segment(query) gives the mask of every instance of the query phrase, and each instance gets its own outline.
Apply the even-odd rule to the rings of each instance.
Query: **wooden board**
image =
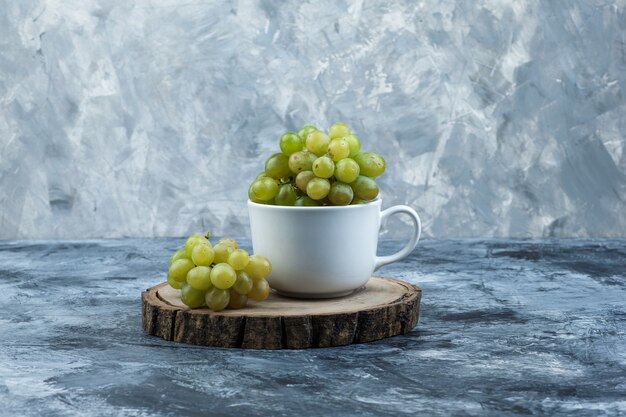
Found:
[[[219,347],[267,349],[325,347],[367,342],[410,332],[418,322],[421,293],[421,289],[403,281],[388,278],[372,277],[364,287],[349,296],[332,299],[298,299],[288,298],[272,292],[267,300],[260,302],[248,301],[248,306],[243,309],[214,312],[208,309],[189,309],[180,301],[180,292],[163,283],[142,292],[142,322],[144,330],[151,335],[178,342],[200,345]]]

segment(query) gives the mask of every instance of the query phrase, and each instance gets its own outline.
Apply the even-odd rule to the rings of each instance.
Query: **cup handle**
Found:
[[[376,256],[375,261],[375,265],[374,272],[383,266],[397,261],[409,255],[416,246],[421,234],[421,222],[419,217],[415,210],[410,207],[403,205],[398,205],[388,208],[380,213],[380,224],[382,225],[386,218],[397,213],[405,213],[409,215],[413,221],[413,233],[410,240],[404,248],[394,254],[386,256]]]

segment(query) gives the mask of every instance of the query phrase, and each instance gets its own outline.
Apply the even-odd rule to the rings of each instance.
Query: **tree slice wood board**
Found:
[[[248,305],[243,309],[214,312],[208,309],[190,309],[182,303],[179,291],[164,283],[155,286],[142,293],[142,322],[144,330],[149,334],[176,342],[217,347],[267,349],[294,349],[336,346],[373,341],[410,332],[416,326],[419,316],[421,289],[411,284],[391,278],[371,277],[366,285],[350,295],[332,299],[295,299],[282,296],[274,292],[263,302],[248,301]]]

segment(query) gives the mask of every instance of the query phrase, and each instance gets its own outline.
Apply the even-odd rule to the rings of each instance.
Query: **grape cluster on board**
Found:
[[[272,154],[266,161],[264,171],[258,175],[249,188],[248,195],[251,201],[258,203],[286,206],[323,206],[328,205],[341,206],[364,203],[375,199],[378,195],[379,189],[374,179],[384,172],[386,164],[383,157],[373,152],[361,152],[359,140],[344,123],[334,123],[327,134],[313,126],[308,125],[296,132],[287,132],[280,137],[280,153]]]
[[[179,249],[171,256],[168,277],[168,284],[172,287],[181,290],[181,299],[184,304],[191,308],[207,307],[214,311],[220,311],[227,308],[236,309],[245,307],[248,299],[263,301],[269,296],[270,288],[268,282],[264,279],[271,273],[271,264],[265,257],[258,255],[250,255],[244,250],[239,248],[235,240],[228,238],[220,239],[214,247],[206,236],[194,235],[188,238],[183,248]]]

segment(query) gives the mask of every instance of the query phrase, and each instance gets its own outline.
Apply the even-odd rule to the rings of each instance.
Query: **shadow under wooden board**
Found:
[[[265,349],[294,349],[336,346],[373,341],[410,332],[418,323],[421,294],[421,289],[404,281],[388,278],[372,277],[365,286],[348,296],[331,299],[297,299],[285,297],[272,292],[267,300],[260,302],[248,301],[248,306],[242,309],[214,312],[208,309],[190,309],[182,303],[179,291],[164,283],[155,286],[142,293],[142,322],[144,330],[149,334],[177,342],[216,347]]]

